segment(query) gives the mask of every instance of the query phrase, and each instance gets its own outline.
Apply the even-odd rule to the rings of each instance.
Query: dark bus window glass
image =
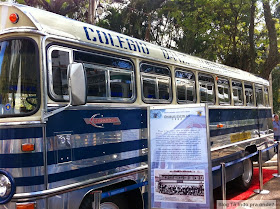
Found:
[[[199,74],[198,78],[200,90],[200,102],[204,103],[208,103],[213,104],[215,103],[215,99],[214,82],[214,78],[212,76],[203,74]]]
[[[186,93],[186,89],[185,82],[186,81],[176,80],[176,84],[177,96],[177,100],[180,101],[185,101],[187,100]]]
[[[69,64],[69,52],[57,50],[53,50],[51,55],[52,61],[52,72],[53,90],[55,94],[55,95],[59,96],[68,95],[68,91],[67,72],[67,68]]]
[[[143,77],[143,93],[145,98],[152,99],[156,99],[156,80],[154,79],[150,79]]]
[[[169,100],[170,91],[169,84],[169,80],[165,79],[160,79],[159,78],[158,83],[159,99]]]
[[[103,97],[106,98],[107,96],[106,91],[107,93],[106,81],[106,77],[105,72],[107,72],[103,70],[99,70],[91,68],[86,68],[87,80],[87,96],[99,97]]]
[[[218,94],[219,104],[222,105],[229,105],[230,103],[229,85],[229,81],[226,79],[220,78],[219,77],[217,81],[218,89]]]
[[[160,75],[169,76],[171,75],[170,71],[166,68],[152,65],[148,64],[142,64],[141,67],[141,72],[148,73],[156,74]]]
[[[39,108],[39,79],[38,81],[39,73],[37,55],[38,54],[36,45],[32,40],[26,39],[10,39],[12,40],[1,41],[0,44],[0,112],[0,116],[24,114],[30,114]]]
[[[232,81],[232,87],[233,95],[233,99],[234,105],[239,106],[239,105],[243,105],[244,103],[243,94],[243,90],[242,83],[237,81]]]
[[[131,73],[119,72],[110,71],[110,83],[111,97],[127,98],[131,98],[132,96],[132,77]]]
[[[178,103],[192,103],[196,102],[195,95],[195,80],[194,73],[193,73],[189,71],[176,71],[175,73],[176,81],[176,85],[177,99]]]
[[[252,106],[254,105],[253,94],[253,88],[252,84],[245,83],[244,85],[245,89],[246,103],[247,106]]]
[[[264,106],[263,93],[262,87],[257,85],[255,85],[255,89],[256,101],[257,106]]]
[[[78,51],[74,51],[74,59],[76,62],[85,63],[92,63],[104,65],[122,69],[133,70],[133,66],[131,62],[117,58],[99,54],[84,52]]]

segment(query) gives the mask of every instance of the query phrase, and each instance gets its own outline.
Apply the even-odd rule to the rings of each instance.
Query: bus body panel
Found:
[[[135,168],[147,164],[147,117],[146,110],[142,109],[117,109],[111,108],[108,110],[105,108],[100,109],[92,108],[79,110],[78,108],[75,110],[67,110],[60,113],[49,118],[47,125],[48,157],[48,188],[52,188],[86,180],[90,178],[95,178]]]

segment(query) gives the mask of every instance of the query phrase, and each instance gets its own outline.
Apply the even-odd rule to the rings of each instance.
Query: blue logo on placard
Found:
[[[158,112],[153,112],[152,114],[152,118],[161,118],[162,116],[162,115],[161,111],[156,111]]]
[[[9,111],[11,109],[11,105],[9,103],[5,105],[6,110]]]

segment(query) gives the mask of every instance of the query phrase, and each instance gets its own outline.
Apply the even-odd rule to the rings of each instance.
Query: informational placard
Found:
[[[195,209],[213,208],[212,197],[212,175],[210,155],[210,150],[208,136],[207,111],[206,104],[193,105],[154,107],[150,107],[148,112],[149,124],[149,162],[150,208],[186,209],[197,208]]]

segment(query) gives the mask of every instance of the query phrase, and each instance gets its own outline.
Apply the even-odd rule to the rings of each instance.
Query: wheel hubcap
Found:
[[[119,209],[119,208],[116,204],[109,202],[105,202],[100,205],[100,209]]]
[[[250,159],[248,159],[244,161],[243,165],[244,165],[243,180],[247,183],[249,183],[252,177],[252,164]]]

